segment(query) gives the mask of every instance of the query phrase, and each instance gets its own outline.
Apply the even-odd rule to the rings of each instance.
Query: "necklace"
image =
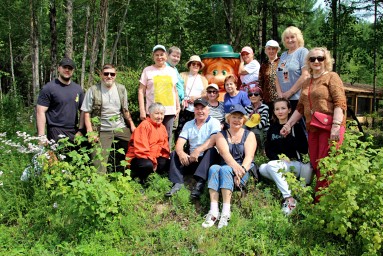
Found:
[[[326,71],[324,71],[318,75],[313,74],[313,78],[316,79],[314,78],[318,78],[327,73],[329,72]]]

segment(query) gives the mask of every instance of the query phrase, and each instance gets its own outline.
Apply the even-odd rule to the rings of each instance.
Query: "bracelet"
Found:
[[[337,121],[335,120],[331,123],[337,125],[341,125],[341,121]]]
[[[246,168],[242,165],[241,166],[245,172],[247,172]]]

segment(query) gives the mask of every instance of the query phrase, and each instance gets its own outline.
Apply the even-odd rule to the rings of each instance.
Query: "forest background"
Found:
[[[184,69],[183,65],[191,55],[205,53],[210,45],[217,43],[228,43],[238,52],[244,45],[250,45],[255,51],[256,59],[262,61],[266,59],[263,48],[267,40],[274,39],[281,43],[281,33],[288,25],[298,26],[303,32],[306,47],[325,46],[331,51],[335,59],[334,70],[339,73],[345,82],[371,84],[375,81],[377,86],[383,86],[382,58],[383,48],[382,36],[383,32],[382,10],[383,4],[381,0],[372,1],[350,0],[327,0],[323,1],[311,0],[294,1],[258,0],[196,0],[192,1],[184,0],[165,1],[161,0],[85,0],[1,0],[3,7],[0,11],[0,90],[1,95],[10,93],[21,96],[26,105],[33,105],[42,86],[57,75],[57,64],[64,55],[74,59],[77,65],[74,80],[87,89],[97,78],[97,70],[105,63],[115,63],[121,71],[137,71],[125,83],[138,83],[139,74],[144,67],[151,64],[151,48],[158,43],[168,47],[175,45],[181,48],[182,54],[180,69]]]
[[[169,199],[162,196],[172,185],[166,176],[152,175],[144,186],[117,172],[102,176],[98,175],[89,158],[92,149],[84,147],[61,156],[62,148],[57,151],[57,161],[44,154],[36,154],[40,149],[37,145],[33,107],[42,86],[56,76],[57,64],[65,55],[74,59],[77,65],[73,79],[86,89],[98,80],[98,70],[105,62],[117,65],[119,72],[117,80],[126,86],[129,93],[130,109],[138,124],[137,99],[138,80],[143,68],[152,63],[151,50],[157,42],[168,47],[178,45],[183,53],[179,69],[183,70],[190,55],[206,53],[210,45],[216,43],[229,43],[237,52],[246,44],[254,48],[258,61],[266,60],[262,49],[268,39],[274,39],[281,43],[280,35],[287,26],[294,25],[302,29],[306,47],[325,46],[334,54],[335,68],[345,82],[382,85],[383,21],[383,2],[379,0],[372,1],[312,0],[291,1],[263,0],[122,0],[0,0],[0,182],[0,255],[297,255],[382,255],[383,231],[383,161],[382,123],[364,134],[372,134],[373,138],[359,134],[352,123],[348,123],[348,131],[342,147],[323,162],[323,170],[333,170],[332,183],[319,204],[312,205],[312,186],[303,186],[294,176],[287,179],[300,205],[289,219],[280,212],[282,197],[275,185],[267,181],[249,182],[247,197],[238,192],[234,193],[230,225],[224,230],[202,228],[203,215],[208,211],[209,201],[207,189],[198,204],[190,201],[190,190],[184,189]],[[19,177],[26,171],[35,174],[22,181]],[[259,165],[267,160],[259,156],[255,161]]]

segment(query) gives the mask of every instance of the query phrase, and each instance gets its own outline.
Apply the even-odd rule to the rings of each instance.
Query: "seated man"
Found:
[[[207,178],[209,168],[218,157],[218,153],[213,147],[215,143],[215,136],[221,129],[220,123],[217,119],[209,117],[209,111],[208,102],[204,99],[200,98],[194,101],[194,112],[195,118],[185,124],[176,143],[175,152],[172,152],[171,157],[169,173],[169,178],[174,184],[172,189],[165,195],[169,197],[181,189],[184,183],[183,176],[185,172],[193,172],[197,182],[191,193],[191,198],[198,198],[202,192]],[[184,147],[187,142],[189,143],[189,155],[185,152]]]

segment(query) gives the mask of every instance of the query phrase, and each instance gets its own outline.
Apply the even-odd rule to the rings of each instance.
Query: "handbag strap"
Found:
[[[312,107],[312,103],[310,95],[312,83],[312,79],[311,77],[310,84],[308,90],[308,97],[310,106],[311,114],[313,113]]]
[[[196,79],[199,75],[198,73],[195,77],[194,75],[194,79],[191,87],[188,94],[187,93],[187,97],[189,97],[194,85]]]

